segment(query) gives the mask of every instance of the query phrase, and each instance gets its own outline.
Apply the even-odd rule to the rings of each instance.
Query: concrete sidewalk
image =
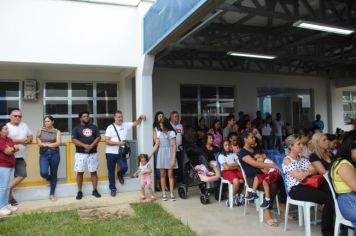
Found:
[[[178,196],[176,202],[169,201],[165,202],[161,200],[161,193],[156,193],[157,201],[163,208],[182,221],[183,224],[187,224],[196,232],[200,235],[208,236],[225,235],[256,235],[260,236],[269,235],[281,235],[300,236],[304,235],[304,227],[299,227],[296,221],[289,221],[287,233],[283,229],[284,222],[281,215],[279,218],[281,223],[279,227],[275,228],[258,222],[258,214],[254,206],[248,206],[247,215],[243,216],[243,207],[235,207],[232,209],[226,207],[225,202],[219,204],[212,196],[210,199],[211,203],[207,205],[201,205],[199,198],[200,196],[199,191],[190,189],[189,188],[188,199],[180,199]],[[109,207],[123,208],[129,206],[130,203],[138,202],[140,192],[121,192],[114,198],[107,194],[103,194],[102,198],[98,199],[90,195],[85,195],[83,199],[79,201],[74,197],[66,198],[59,198],[55,203],[48,200],[26,201],[20,202],[19,209],[17,214],[26,213],[33,211],[58,211],[74,209],[82,209],[88,207]],[[312,235],[321,235],[320,230],[320,225],[311,225]]]
[[[296,236],[304,236],[304,226],[299,227],[297,221],[289,221],[287,233],[284,230],[284,216],[276,216],[280,221],[279,227],[270,227],[263,223],[258,223],[258,214],[254,206],[248,206],[246,216],[243,215],[243,206],[231,208],[226,207],[225,201],[218,203],[212,195],[210,198],[210,203],[206,205],[202,205],[199,198],[200,196],[199,191],[189,189],[188,195],[188,199],[181,199],[178,197],[176,202],[168,201],[166,202],[158,201],[165,209],[176,217],[181,219],[182,223],[189,225],[192,229],[200,235],[209,236],[223,235],[226,236],[247,235],[270,236],[272,235],[277,236],[281,235]],[[320,224],[314,225],[312,223],[311,230],[311,235],[321,235],[321,228]],[[157,199],[160,200],[160,195],[157,193]],[[320,218],[321,213],[318,217]]]

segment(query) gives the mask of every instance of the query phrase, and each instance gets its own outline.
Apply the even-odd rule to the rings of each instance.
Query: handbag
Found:
[[[321,185],[322,184],[323,184],[325,179],[324,178],[322,175],[316,174],[318,175],[313,175],[306,178],[301,181],[301,184],[305,186],[311,187],[316,189],[320,187]]]
[[[126,144],[119,146],[119,149],[118,154],[126,156],[126,158],[129,158],[131,154],[131,149],[129,144],[125,141],[123,142]],[[119,141],[121,142],[121,140],[117,130],[114,124],[111,125],[113,126],[116,133]]]

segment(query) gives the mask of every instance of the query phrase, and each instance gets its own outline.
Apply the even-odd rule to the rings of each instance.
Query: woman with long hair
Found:
[[[314,149],[314,152],[310,154],[309,159],[313,166],[319,174],[323,175],[324,174],[331,168],[331,165],[334,158],[334,156],[329,150],[329,142],[326,134],[320,133],[315,133],[312,137],[311,141]]]
[[[301,136],[294,134],[289,136],[285,139],[285,143],[289,151],[288,155],[284,159],[282,164],[282,168],[285,178],[286,190],[291,199],[302,201],[314,202],[318,204],[324,204],[322,215],[322,235],[333,235],[333,200],[328,186],[325,182],[317,188],[315,188],[301,184],[302,181],[310,176],[317,174],[318,172],[310,162],[309,160],[301,156],[303,148],[303,144],[301,140]]]
[[[210,133],[214,136],[214,141],[213,145],[219,148],[220,148],[223,137],[223,135],[221,127],[221,121],[219,119],[215,119],[213,122],[211,129],[207,132]]]
[[[160,176],[162,192],[162,200],[167,201],[168,199],[165,191],[166,183],[166,177],[168,172],[169,183],[170,197],[171,201],[176,201],[176,199],[173,192],[174,188],[174,169],[178,168],[176,157],[176,133],[169,120],[164,117],[159,124],[160,126],[160,130],[156,129],[155,136],[155,143],[159,141],[159,148],[157,156],[157,169],[160,169]]]
[[[57,198],[55,196],[55,191],[57,183],[57,175],[59,163],[60,161],[59,146],[61,142],[61,133],[58,129],[54,128],[54,119],[51,115],[46,115],[43,120],[43,127],[39,129],[36,136],[38,144],[40,148],[40,175],[50,183],[50,192],[49,199],[54,202]]]
[[[254,177],[258,174],[263,174],[262,169],[271,168],[278,168],[275,163],[266,163],[255,160],[254,155],[255,151],[254,149],[256,145],[256,138],[254,134],[250,131],[245,131],[241,136],[241,143],[243,147],[240,151],[238,157],[240,161],[241,167],[244,171],[246,176],[247,183],[251,188],[253,185]],[[273,218],[272,215],[271,210],[273,206],[273,203],[279,187],[277,183],[273,183],[269,185],[270,189],[270,206],[264,210],[264,220],[267,225],[277,227],[278,225],[278,220]]]
[[[332,165],[329,174],[333,184],[334,189],[337,194],[337,200],[340,211],[344,218],[352,222],[353,226],[356,227],[356,142],[350,139],[345,141],[344,141],[337,154],[337,158]]]

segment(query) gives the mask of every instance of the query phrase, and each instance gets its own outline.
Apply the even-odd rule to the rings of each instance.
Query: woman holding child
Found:
[[[259,174],[263,174],[262,169],[278,168],[275,163],[268,163],[262,162],[255,160],[254,155],[255,151],[254,148],[256,144],[256,139],[254,134],[250,131],[247,131],[241,135],[241,139],[243,148],[240,151],[238,156],[241,164],[241,168],[245,171],[247,181],[249,186],[253,186],[254,177]],[[269,184],[270,193],[269,200],[270,201],[268,207],[264,211],[264,219],[265,223],[271,226],[278,227],[278,220],[273,218],[271,211],[275,197],[278,191],[279,183],[276,182]],[[269,199],[264,199],[267,200]]]
[[[282,165],[283,173],[285,176],[285,180],[288,194],[291,198],[295,200],[306,201],[314,202],[320,204],[325,204],[322,213],[322,235],[333,235],[333,201],[328,185],[324,182],[317,188],[310,187],[302,184],[302,181],[310,176],[314,175],[318,173],[314,166],[310,162],[308,159],[301,157],[303,146],[302,141],[300,136],[294,134],[287,137],[285,141],[286,145],[289,149],[289,153],[284,159]]]

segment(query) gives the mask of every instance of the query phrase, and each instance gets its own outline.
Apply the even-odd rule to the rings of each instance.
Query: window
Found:
[[[356,118],[356,91],[343,91],[342,97],[343,105],[343,110],[344,120],[345,124],[350,124],[352,123],[352,119]]]
[[[74,82],[69,83],[59,82],[48,82],[45,84],[44,95],[44,113],[47,115],[51,115],[55,118],[56,122],[55,126],[63,132],[71,132],[72,128],[79,123],[78,114],[82,111],[89,111],[91,116],[92,122],[97,125],[100,130],[105,130],[108,125],[112,122],[112,117],[118,107],[118,87],[117,83],[96,83]]]
[[[217,118],[224,122],[224,118],[230,114],[234,114],[235,112],[234,108],[235,104],[234,97],[234,87],[228,86],[216,86],[194,85],[181,85],[180,88],[181,114],[182,118],[187,119],[194,128],[197,124],[197,120],[201,117],[205,117],[206,123],[210,128],[211,123],[212,125],[213,120]]]
[[[11,110],[15,108],[20,108],[21,93],[20,92],[20,83],[18,82],[0,82],[0,123],[7,122],[8,118],[9,120],[9,115],[8,115],[10,111]]]

